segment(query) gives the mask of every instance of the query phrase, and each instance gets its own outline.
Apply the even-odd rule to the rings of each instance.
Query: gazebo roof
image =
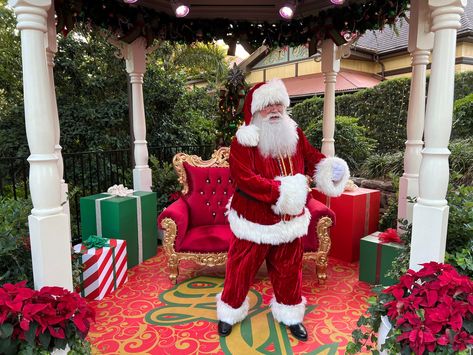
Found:
[[[76,22],[83,22],[112,31],[122,41],[130,43],[140,36],[145,37],[149,46],[155,39],[168,40],[189,44],[196,41],[211,42],[218,39],[224,39],[230,46],[239,42],[251,51],[259,47],[263,43],[271,47],[288,45],[292,46],[309,43],[309,52],[313,54],[319,41],[331,37],[337,45],[341,45],[354,34],[358,35],[368,30],[382,28],[388,24],[392,24],[408,10],[409,0],[395,0],[391,1],[369,0],[360,1],[346,0],[344,5],[333,5],[330,0],[310,0],[298,1],[294,18],[290,20],[282,20],[278,12],[281,2],[272,0],[243,0],[239,1],[225,0],[190,0],[190,14],[184,18],[177,18],[173,15],[169,0],[141,0],[133,4],[127,4],[120,0],[106,0],[102,1],[88,0],[54,0],[58,20],[57,29],[66,33],[71,30]]]
[[[389,26],[385,26],[381,31],[377,31],[369,30],[357,40],[355,46],[360,49],[375,53],[380,55],[384,55],[401,51],[405,51],[408,46],[409,26],[405,18],[401,18],[396,21],[396,30]],[[464,12],[461,16],[461,27],[459,28],[457,33],[458,37],[473,37],[473,1],[468,1],[465,7]]]

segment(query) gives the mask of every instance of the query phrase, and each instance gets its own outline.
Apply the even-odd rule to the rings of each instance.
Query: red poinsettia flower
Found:
[[[30,330],[32,325],[37,326],[35,336],[35,343],[38,348],[43,350],[39,336],[47,332],[51,339],[65,339],[75,335],[70,332],[66,333],[66,329],[75,328],[82,338],[86,336],[91,324],[94,320],[94,311],[80,295],[59,287],[44,287],[38,291],[33,290],[26,287],[26,282],[22,282],[14,285],[10,284],[6,284],[0,287],[0,326],[6,322],[13,325],[13,331],[10,337],[13,340],[19,339],[22,342],[26,341],[26,333]]]
[[[420,354],[427,352],[441,352],[449,348],[458,351],[464,350],[469,345],[473,344],[473,337],[469,324],[473,319],[473,281],[467,277],[461,275],[450,265],[432,262],[423,264],[422,269],[417,272],[410,270],[401,278],[398,284],[386,288],[383,292],[393,298],[383,305],[395,329],[400,330],[400,334],[396,339],[403,347],[408,346],[413,353]]]

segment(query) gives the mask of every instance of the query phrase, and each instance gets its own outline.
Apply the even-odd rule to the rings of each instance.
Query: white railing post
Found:
[[[31,154],[28,159],[30,165],[29,184],[33,206],[32,213],[29,217],[29,224],[35,289],[44,286],[59,286],[72,290],[72,279],[71,256],[69,234],[69,226],[61,204],[61,181],[58,168],[58,159],[55,149],[55,129],[52,97],[46,53],[47,11],[51,5],[51,0],[14,0],[9,3],[14,8],[17,19],[17,27],[21,33],[25,118],[28,143]]]
[[[411,1],[409,28],[409,40],[408,49],[412,57],[412,72],[407,122],[407,140],[405,144],[404,163],[404,172],[399,182],[398,215],[398,219],[406,219],[412,223],[413,204],[407,201],[408,197],[418,197],[419,193],[419,183],[418,179],[422,156],[424,124],[425,112],[426,74],[426,70],[430,54],[433,44],[434,36],[430,31],[428,18],[430,10],[427,3],[423,1]]]
[[[134,144],[134,151],[135,167],[133,171],[134,190],[151,191],[152,181],[152,175],[151,170],[148,165],[148,150],[146,138],[146,124],[143,93],[143,77],[146,70],[146,42],[144,38],[140,37],[130,44],[125,46],[123,52],[126,63],[126,69],[129,74],[132,92],[133,132],[135,137]]]
[[[53,115],[55,138],[55,152],[58,158],[58,171],[61,182],[61,200],[63,204],[63,209],[68,219],[69,231],[69,239],[71,239],[70,222],[70,206],[68,198],[68,185],[64,179],[64,166],[62,154],[62,148],[60,144],[60,126],[58,112],[55,89],[54,76],[54,59],[57,52],[57,42],[55,20],[54,2],[52,4],[48,11],[47,20],[46,48],[46,52],[49,76],[51,95],[52,102],[51,104]]]
[[[325,87],[323,113],[323,134],[321,152],[328,157],[333,157],[335,154],[334,138],[335,126],[335,98],[336,78],[340,68],[340,60],[337,56],[337,47],[332,39],[325,39],[322,44],[321,66],[324,79]]]
[[[435,34],[432,55],[431,74],[429,84],[424,133],[425,147],[422,151],[422,160],[419,175],[419,196],[413,210],[412,238],[410,262],[410,267],[417,270],[420,268],[419,264],[430,261],[444,262],[449,207],[446,200],[449,177],[449,165],[448,160],[450,153],[448,147],[452,123],[456,42],[457,30],[460,26],[460,18],[467,0],[428,0],[431,11],[432,24],[431,31]]]

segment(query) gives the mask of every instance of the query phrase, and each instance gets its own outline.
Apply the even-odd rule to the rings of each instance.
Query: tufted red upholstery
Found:
[[[163,211],[160,215],[158,221],[158,226],[161,226],[161,219],[168,217],[177,222],[177,234],[175,242],[175,252],[221,252],[228,251],[231,233],[225,213],[228,200],[234,192],[229,168],[221,167],[196,167],[184,162],[189,188],[189,192]],[[317,237],[317,223],[321,217],[328,216],[335,222],[335,214],[322,203],[310,197],[307,207],[311,214],[311,220],[308,235],[303,238],[304,251],[317,251],[319,242]]]
[[[219,167],[196,167],[184,162],[184,165],[189,185],[189,191],[184,198],[189,208],[192,212],[189,217],[189,228],[201,226],[229,224],[225,213],[229,197],[233,195],[234,190],[229,168]]]
[[[189,229],[189,230],[185,237],[176,242],[176,251],[185,252],[226,252],[229,248],[231,236],[231,231],[227,223],[226,225],[209,225],[196,227]]]

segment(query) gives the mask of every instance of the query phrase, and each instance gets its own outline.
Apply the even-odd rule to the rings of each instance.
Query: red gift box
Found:
[[[359,260],[360,246],[360,239],[378,230],[380,199],[380,191],[371,189],[359,188],[354,191],[346,191],[341,196],[334,198],[328,197],[317,190],[313,189],[312,194],[314,198],[324,203],[334,211],[336,218],[336,223],[331,229],[331,245],[330,256],[346,261],[353,262]]]
[[[82,275],[82,283],[80,291],[81,295],[89,300],[101,300],[107,295],[111,293],[127,281],[127,246],[126,241],[118,239],[109,239],[109,245],[101,248],[93,248],[87,249],[87,247],[81,244],[74,245],[74,252],[82,254],[82,261],[84,268]]]

